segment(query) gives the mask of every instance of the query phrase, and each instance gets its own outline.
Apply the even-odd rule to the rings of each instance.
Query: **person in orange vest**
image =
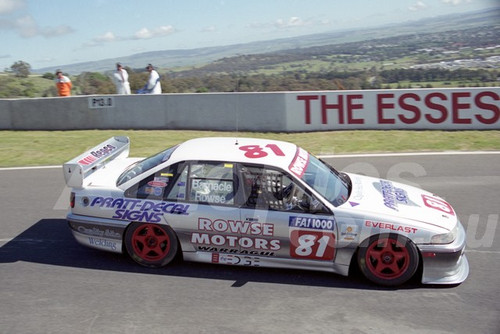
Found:
[[[72,84],[70,80],[67,76],[64,76],[61,70],[57,70],[56,73],[56,77],[55,82],[56,80],[56,86],[58,91],[58,95],[61,96],[70,96],[71,92]]]

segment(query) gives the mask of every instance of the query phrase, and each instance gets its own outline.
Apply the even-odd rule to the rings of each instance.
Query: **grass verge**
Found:
[[[249,137],[266,138],[293,142],[314,154],[319,155],[354,153],[399,152],[444,151],[483,151],[500,150],[500,131],[373,131],[369,130],[357,131],[338,131],[303,133],[267,133],[165,130],[81,130],[77,131],[0,131],[0,167],[57,165],[62,164],[112,136],[123,135],[130,137],[131,141],[131,151],[130,156],[148,156],[173,145],[192,138],[220,136],[229,137]]]

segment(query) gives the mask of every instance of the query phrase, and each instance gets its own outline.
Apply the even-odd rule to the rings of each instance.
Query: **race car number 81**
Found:
[[[264,147],[262,147],[258,145],[247,145],[239,147],[240,150],[245,151],[244,155],[248,158],[262,158],[267,156],[268,154],[265,150],[266,148],[270,150],[271,152],[277,156],[285,156],[285,155],[281,149],[275,144],[269,144]]]
[[[297,230],[292,230],[290,237],[291,244],[290,247],[290,257],[297,258],[319,260],[333,260],[334,256],[334,244],[335,238],[333,233]]]

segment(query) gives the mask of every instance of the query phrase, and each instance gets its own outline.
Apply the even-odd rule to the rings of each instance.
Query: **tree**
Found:
[[[11,67],[12,72],[14,73],[16,77],[26,78],[30,74],[31,68],[30,64],[26,63],[28,62],[20,61],[16,61]]]

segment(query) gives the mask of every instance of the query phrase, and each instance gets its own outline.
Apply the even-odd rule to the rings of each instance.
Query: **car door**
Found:
[[[238,241],[239,235],[236,227],[240,218],[239,209],[235,203],[235,194],[237,190],[237,184],[233,170],[233,164],[229,162],[191,161],[184,163],[174,185],[165,196],[165,201],[175,201],[189,206],[187,214],[174,217],[170,223],[176,232],[182,245],[184,252],[191,251],[217,253],[237,253],[240,248]],[[214,262],[218,262],[218,255],[212,258]]]
[[[250,224],[247,237],[254,240],[244,245],[249,254],[299,260],[310,260],[333,261],[335,256],[335,244],[337,228],[333,214],[296,179],[290,175],[276,168],[259,165],[244,164],[239,166],[239,170],[244,200],[241,207],[241,220]]]

